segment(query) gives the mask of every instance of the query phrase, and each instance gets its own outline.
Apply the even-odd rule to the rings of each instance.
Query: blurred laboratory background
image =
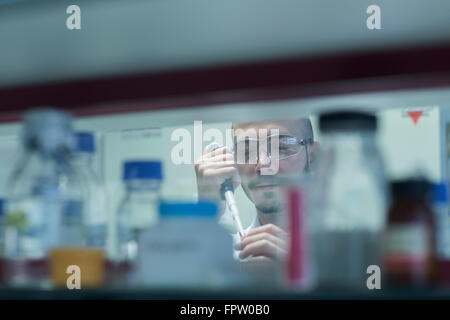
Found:
[[[443,0],[345,1],[203,1],[96,1],[13,0],[0,2],[0,229],[2,298],[16,288],[66,288],[67,266],[74,264],[88,270],[80,282],[87,287],[126,290],[141,287],[148,289],[235,289],[270,288],[270,295],[316,293],[320,298],[338,290],[367,295],[379,290],[376,277],[369,281],[369,266],[380,266],[381,292],[395,296],[389,288],[417,288],[421,294],[437,294],[429,288],[440,288],[438,295],[448,295],[450,283],[450,227],[448,199],[450,153],[450,2]],[[232,252],[241,231],[234,212],[246,233],[255,228],[255,220],[262,224],[249,192],[239,185],[234,191],[236,211],[223,199],[201,199],[194,163],[207,146],[219,136],[230,150],[235,147],[230,128],[238,123],[261,122],[276,124],[299,118],[310,119],[316,147],[310,173],[287,172],[287,182],[279,182],[277,194],[285,202],[274,221],[287,233],[286,247],[269,259],[272,264],[254,266]],[[65,22],[73,13],[65,10],[73,3],[80,8],[81,29],[68,30]],[[375,3],[380,9],[381,29],[369,30],[367,8]],[[188,138],[188,163],[177,163],[180,134]],[[298,147],[281,164],[304,151]]]

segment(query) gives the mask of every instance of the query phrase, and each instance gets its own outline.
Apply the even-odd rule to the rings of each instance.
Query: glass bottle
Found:
[[[405,180],[396,181],[391,184],[392,202],[389,212],[388,219],[388,225],[384,234],[383,260],[386,279],[389,285],[396,286],[426,286],[431,284],[434,276],[436,251],[434,219],[433,212],[430,206],[430,197],[431,185],[428,181],[421,179],[407,179]]]
[[[295,182],[284,188],[284,197],[285,205],[283,210],[285,229],[287,232],[287,251],[286,258],[283,265],[283,273],[282,285],[292,290],[304,291],[312,289],[315,284],[312,269],[309,238],[308,207],[308,189],[309,177],[305,176]]]
[[[91,132],[79,132],[75,134],[77,143],[73,159],[73,163],[77,173],[82,181],[84,188],[88,191],[85,200],[85,207],[83,220],[85,232],[85,237],[86,245],[107,251],[107,224],[108,220],[107,213],[107,198],[104,184],[97,173],[94,169],[94,158],[96,149],[95,144],[95,135]]]
[[[139,249],[138,246],[140,234],[145,230],[154,225],[158,220],[158,208],[160,196],[160,189],[162,178],[162,163],[159,161],[125,161],[123,168],[123,180],[126,188],[125,195],[119,206],[117,217],[117,251],[116,262],[120,263],[114,267],[119,269],[119,273],[126,272],[125,282],[132,283],[133,271]]]
[[[382,162],[375,143],[377,120],[374,115],[360,112],[334,112],[321,114],[319,122],[322,134],[321,149],[315,169],[315,180],[312,188],[311,227],[312,247],[315,270],[316,285],[351,288],[366,288],[367,268],[372,265],[380,266],[380,243],[385,221],[386,201],[386,184]]]
[[[0,199],[0,285],[4,283],[4,259],[3,261],[4,253],[4,233],[5,227],[4,210],[5,206],[4,199]]]
[[[83,192],[78,179],[74,172],[71,157],[75,142],[72,127],[72,120],[70,115],[64,112],[50,109],[38,109],[25,114],[22,140],[24,151],[22,158],[17,164],[9,178],[7,190],[7,207],[5,215],[5,275],[7,284],[15,286],[42,286],[46,287],[50,285],[48,253],[53,249],[75,246],[81,246],[83,242],[82,219],[82,208]]]
[[[450,283],[450,221],[448,195],[448,187],[447,183],[443,182],[441,183],[433,184],[433,200],[432,205],[435,216],[436,240],[437,268],[437,276],[436,280],[441,286],[448,287]]]
[[[436,236],[436,248],[437,254],[441,260],[449,260],[450,256],[449,251],[450,228],[449,221],[449,213],[448,192],[447,183],[437,183],[432,185],[432,208],[435,216]]]

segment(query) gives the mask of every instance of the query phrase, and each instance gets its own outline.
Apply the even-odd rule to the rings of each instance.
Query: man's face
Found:
[[[277,176],[284,176],[294,174],[298,174],[304,171],[308,164],[308,146],[303,145],[297,149],[300,151],[284,159],[273,159],[279,153],[272,153],[272,157],[269,157],[266,151],[269,147],[265,148],[259,148],[257,160],[250,164],[237,162],[237,165],[243,188],[249,198],[255,205],[257,209],[264,213],[274,213],[279,211],[281,203],[281,186],[275,184],[270,178]],[[285,135],[295,137],[299,140],[305,139],[301,134],[302,130],[299,127],[299,122],[287,120],[289,121],[268,121],[241,123],[236,123],[233,125],[234,133],[234,141],[238,144],[257,132],[260,143],[267,143],[266,140],[268,136]],[[278,160],[278,171],[272,175],[268,175],[266,171],[270,171],[272,162]],[[262,137],[261,133],[267,133]],[[280,152],[282,147],[280,144]],[[234,152],[237,152],[236,147]]]

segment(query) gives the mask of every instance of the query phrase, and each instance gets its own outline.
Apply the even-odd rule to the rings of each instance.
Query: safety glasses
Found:
[[[283,160],[298,154],[305,147],[309,144],[312,144],[313,140],[311,139],[300,139],[295,136],[284,134],[274,135],[269,136],[265,139],[259,139],[246,138],[239,141],[235,141],[234,148],[234,159],[237,164],[255,164],[258,162],[259,154],[265,151],[269,159],[273,159],[271,158],[277,155],[279,160]]]

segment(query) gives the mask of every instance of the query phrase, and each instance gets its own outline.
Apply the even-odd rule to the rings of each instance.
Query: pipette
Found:
[[[231,212],[234,221],[237,227],[240,238],[242,238],[245,234],[239,215],[234,195],[233,185],[231,177],[221,184],[221,193],[223,197],[226,201],[228,207]],[[208,151],[211,152],[222,147],[218,143],[214,143],[209,146]]]

